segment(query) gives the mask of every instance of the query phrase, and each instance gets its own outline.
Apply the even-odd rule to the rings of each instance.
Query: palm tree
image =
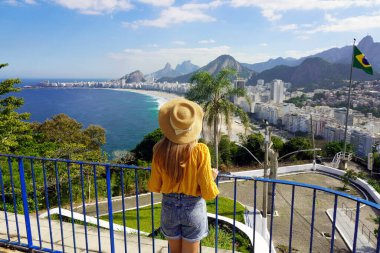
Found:
[[[240,108],[230,101],[231,98],[235,96],[241,97],[246,95],[246,91],[241,88],[235,88],[231,82],[231,80],[236,74],[235,70],[226,68],[221,70],[216,76],[213,76],[209,73],[204,71],[196,73],[190,78],[192,85],[186,96],[187,99],[194,101],[201,105],[205,113],[204,119],[209,127],[213,126],[213,138],[215,150],[215,154],[216,168],[218,168],[218,144],[220,133],[219,125],[223,118],[228,130],[231,130],[231,118],[233,114],[238,115],[246,129],[249,127],[249,119],[247,114]]]

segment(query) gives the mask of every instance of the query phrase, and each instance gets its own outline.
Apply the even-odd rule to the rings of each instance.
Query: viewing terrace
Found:
[[[151,169],[117,164],[106,164],[56,159],[28,157],[0,154],[0,242],[3,247],[11,246],[20,251],[33,252],[169,252],[168,244],[159,233],[160,195],[146,192],[145,184]],[[338,179],[344,172],[330,167],[319,165],[306,164],[278,168],[278,176],[282,180],[263,178],[263,170],[246,171],[228,174],[220,174],[217,179],[221,193],[217,199],[208,203],[210,234],[202,243],[201,252],[380,252],[379,238],[377,231],[378,225],[372,220],[380,215],[380,195],[362,179],[354,180],[349,187],[349,194],[335,190],[343,183]],[[264,194],[269,189],[270,194]]]

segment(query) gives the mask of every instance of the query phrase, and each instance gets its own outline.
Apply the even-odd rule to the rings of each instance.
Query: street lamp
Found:
[[[235,143],[236,145],[246,150],[262,167],[263,165],[258,159],[258,158],[253,155],[250,150],[241,144],[239,143]]]
[[[290,155],[297,153],[311,151],[315,151],[322,150],[319,148],[315,149],[307,149],[294,151],[287,154],[279,158],[278,157],[278,153],[271,149],[271,135],[267,125],[266,127],[265,136],[265,160],[264,164],[259,161],[250,151],[250,150],[245,147],[239,143],[234,143],[238,146],[241,147],[247,151],[260,165],[264,167],[264,177],[267,178],[268,176],[268,168],[270,171],[270,176],[273,180],[277,178],[277,173],[278,161]],[[264,181],[263,186],[263,193],[262,218],[263,216],[261,227],[262,225],[262,231],[266,231],[267,227],[267,213],[274,213],[272,206],[272,202],[268,201],[268,197],[275,193],[273,191],[273,185],[272,183],[270,189],[268,189],[268,183]],[[269,169],[269,156],[271,157],[271,161],[272,165]],[[266,233],[263,234],[266,235]]]
[[[284,158],[293,154],[299,153],[302,152],[316,151],[320,151],[322,149],[320,148],[315,148],[311,149],[308,149],[300,150],[288,153],[279,158],[278,157],[278,161],[279,161]]]
[[[299,150],[285,154],[279,158],[275,158],[275,161],[270,161],[273,163],[271,167],[271,169],[268,164],[265,168],[269,168],[270,170],[270,174],[272,179],[276,179],[277,177],[277,173],[278,161],[279,161],[291,155],[303,152],[315,151],[319,151],[322,149],[320,148],[315,148],[311,149],[307,149]],[[270,196],[273,194],[271,190],[268,191],[267,187],[264,188],[263,197],[263,217],[266,217],[267,213],[271,213],[271,203],[267,201],[268,195]],[[234,143],[238,146],[241,147],[247,151],[261,166],[262,166],[266,165],[259,161],[257,157],[253,155],[251,151],[240,143]],[[265,170],[264,171],[264,178],[268,177],[268,176]],[[276,155],[273,157],[277,157]]]

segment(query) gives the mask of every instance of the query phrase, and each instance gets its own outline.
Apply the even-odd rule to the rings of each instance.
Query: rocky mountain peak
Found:
[[[126,81],[126,83],[141,82],[145,82],[146,80],[145,81],[143,73],[139,70],[138,70],[131,72],[131,73],[124,76],[124,78]]]
[[[374,43],[374,41],[372,37],[373,36],[368,35],[366,36],[359,42],[358,47],[363,49],[367,49],[371,47]]]
[[[175,69],[175,71],[181,75],[190,73],[199,69],[199,66],[192,64],[190,60],[187,60],[183,62],[182,63],[177,65]]]
[[[170,63],[166,63],[166,66],[165,64],[164,70],[171,70],[172,68],[171,69],[171,64]]]

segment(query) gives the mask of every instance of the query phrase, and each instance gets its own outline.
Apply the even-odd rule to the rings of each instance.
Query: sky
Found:
[[[334,47],[341,47],[353,44],[353,38],[357,38],[357,44],[365,35],[371,35],[376,42],[380,41],[380,0],[228,0],[198,1],[154,0],[0,0],[0,63],[9,63],[8,67],[0,70],[0,79],[13,77],[24,78],[118,78],[135,70],[139,70],[146,74],[159,70],[168,62],[173,68],[185,60],[202,67],[222,54],[229,54],[242,63],[256,63],[279,57],[292,57],[297,58],[313,54]]]

